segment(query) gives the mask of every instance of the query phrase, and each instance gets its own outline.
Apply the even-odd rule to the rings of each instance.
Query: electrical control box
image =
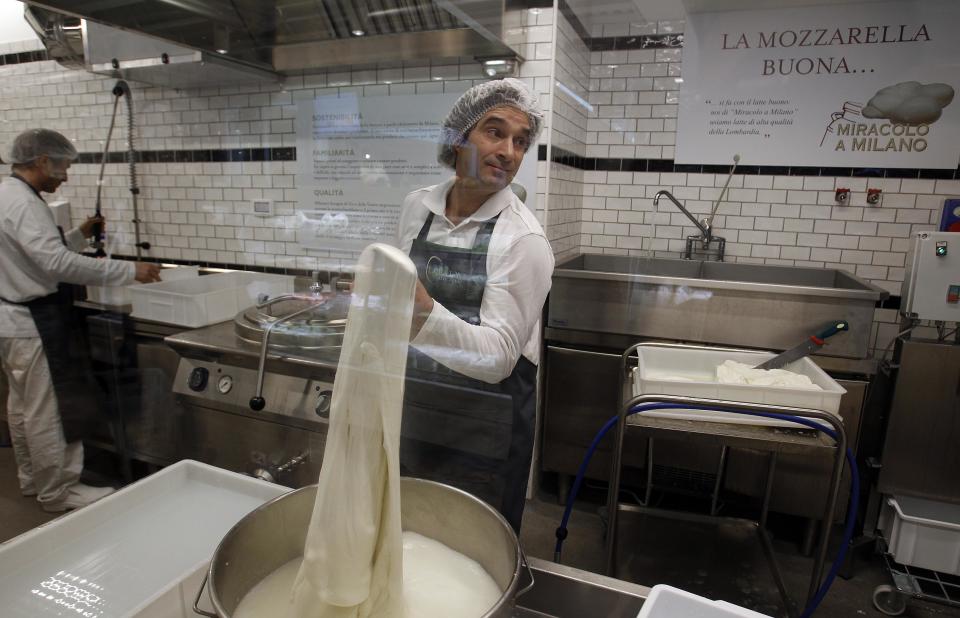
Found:
[[[960,322],[960,233],[942,232],[919,232],[914,238],[914,243],[907,260],[907,267],[901,293],[901,313],[908,318],[937,321]]]

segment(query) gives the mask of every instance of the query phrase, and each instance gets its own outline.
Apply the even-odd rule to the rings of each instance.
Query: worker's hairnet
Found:
[[[24,165],[28,164],[45,155],[51,159],[68,160],[73,160],[77,158],[78,154],[76,149],[68,138],[53,130],[38,128],[24,131],[15,138],[6,158],[6,163]]]
[[[455,168],[456,158],[456,147],[463,145],[470,130],[478,123],[485,113],[496,107],[509,106],[516,108],[527,115],[530,127],[530,143],[534,144],[543,126],[544,113],[536,98],[522,81],[514,78],[504,78],[481,83],[469,89],[457,100],[442,124],[441,137],[438,154],[438,162],[451,168]]]

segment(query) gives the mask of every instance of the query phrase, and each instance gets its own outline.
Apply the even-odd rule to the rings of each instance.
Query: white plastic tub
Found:
[[[879,526],[890,551],[897,563],[960,576],[960,505],[903,496],[886,496]]]
[[[128,305],[132,303],[131,288],[142,284],[136,283],[129,286],[98,286],[90,285],[86,286],[87,297],[89,301],[105,305],[114,306]],[[195,266],[181,266],[174,268],[166,268],[161,271],[161,278],[165,282],[199,277],[199,268]]]
[[[809,358],[803,358],[786,365],[785,369],[808,376],[822,391],[782,387],[717,383],[715,375],[716,367],[728,359],[755,366],[773,357],[773,353],[744,350],[706,350],[677,347],[638,348],[638,365],[633,372],[633,395],[650,394],[674,395],[812,409],[836,415],[845,389],[832,379]],[[677,409],[645,412],[644,416],[757,425],[799,427],[795,424],[780,420],[733,413]]]
[[[660,584],[653,587],[649,595],[645,601],[637,618],[771,618],[766,615],[722,601],[713,601],[667,585]]]
[[[140,618],[187,618],[194,615],[191,608],[202,574],[222,537],[240,519],[255,508],[290,489],[196,462],[187,460],[179,462],[92,505],[66,515],[0,545],[0,597],[3,601],[2,615],[7,618],[41,618],[49,616],[85,616],[77,607],[98,618],[136,616]]]
[[[294,291],[294,278],[290,276],[238,271],[208,275],[189,280],[154,283],[130,288],[133,308],[132,315],[138,318],[195,328],[212,324],[232,318],[240,311],[257,303],[259,296],[273,297]]]

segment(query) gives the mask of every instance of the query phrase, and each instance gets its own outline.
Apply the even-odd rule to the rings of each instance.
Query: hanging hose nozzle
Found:
[[[118,80],[113,89],[112,94],[117,97],[120,97],[125,95],[130,96],[130,90],[129,86],[125,80]]]

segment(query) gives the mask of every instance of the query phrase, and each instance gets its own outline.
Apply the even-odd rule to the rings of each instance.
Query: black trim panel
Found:
[[[0,66],[21,64],[26,63],[50,60],[46,50],[35,50],[31,51],[4,54],[0,54]]]
[[[233,162],[256,161],[296,161],[296,147],[260,147],[258,148],[223,149],[173,150],[145,150],[136,152],[136,163],[166,163]],[[76,164],[100,164],[104,154],[100,152],[86,152],[79,154]],[[125,163],[127,159],[127,152],[108,152],[107,157],[107,163]]]
[[[738,166],[734,173],[744,175],[766,175],[885,178],[908,179],[960,179],[960,168],[953,170],[945,169],[867,168],[791,166]],[[701,173],[724,174],[729,173],[730,165],[716,165],[678,164],[671,159],[643,159],[582,157],[560,148],[554,147],[551,156],[552,162],[587,171],[612,171],[684,173]],[[540,162],[546,160],[545,147],[541,146],[538,154]]]
[[[591,51],[619,51],[649,49],[680,49],[683,45],[683,33],[669,33],[671,34],[638,35],[611,37],[596,37],[583,40]]]

